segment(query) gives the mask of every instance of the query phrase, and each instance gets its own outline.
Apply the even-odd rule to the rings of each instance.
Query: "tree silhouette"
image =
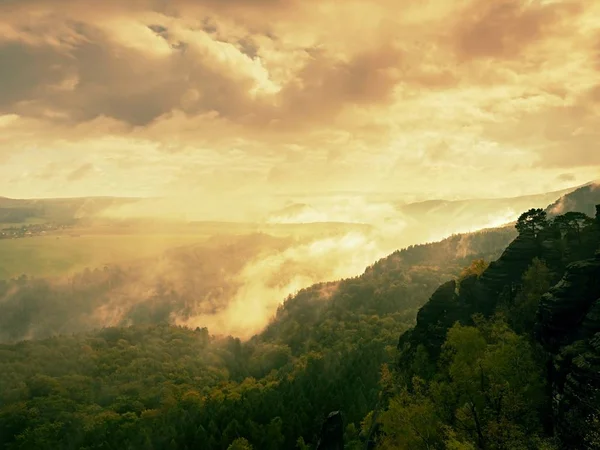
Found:
[[[536,238],[542,230],[544,230],[548,225],[547,214],[543,209],[539,208],[537,209],[531,209],[520,216],[516,224],[516,228],[520,235],[529,234]]]
[[[576,236],[579,243],[581,243],[581,232],[583,228],[587,225],[593,223],[592,219],[585,214],[580,212],[568,212],[563,215],[556,217],[554,222],[561,229],[561,233],[565,233],[567,235],[572,234]]]

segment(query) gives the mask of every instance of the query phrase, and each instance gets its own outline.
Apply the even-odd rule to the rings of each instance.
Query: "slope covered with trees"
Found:
[[[549,220],[544,210],[532,210],[522,215],[516,225],[520,235],[490,267],[459,282],[451,281],[441,286],[419,312],[416,326],[400,338],[396,371],[384,381],[387,409],[377,418],[373,440],[382,449],[573,449],[600,449],[600,377],[600,324],[598,310],[600,299],[600,206],[595,220],[581,213],[570,212]]]
[[[316,449],[338,448],[429,449],[518,449],[599,448],[598,408],[600,261],[595,252],[600,246],[600,220],[573,214],[550,218],[540,209],[523,214],[515,230],[509,228],[453,237],[439,243],[416,246],[395,253],[371,266],[360,277],[312,286],[285,300],[268,328],[248,341],[210,336],[209,330],[176,327],[166,321],[0,345],[0,447],[7,449]]]
[[[0,384],[5,387],[0,394],[0,443],[6,448],[57,448],[102,448],[180,448],[225,449],[237,438],[245,438],[256,448],[294,448],[299,441],[316,443],[324,414],[340,408],[344,414],[348,439],[358,440],[362,419],[378,402],[381,363],[393,360],[398,333],[414,324],[415,313],[440,283],[458,276],[467,262],[474,258],[495,259],[514,235],[514,230],[507,228],[451,237],[441,242],[416,246],[395,253],[371,266],[359,277],[310,287],[287,299],[268,328],[248,342],[211,337],[206,329],[193,330],[169,325],[167,315],[147,316],[136,325],[0,346]],[[25,285],[30,293],[26,304],[8,296],[12,320],[5,323],[8,330],[17,320],[18,305],[29,307],[34,299],[40,305],[69,307],[69,302],[49,286],[33,291],[33,280],[14,281]],[[115,274],[102,271],[79,278],[79,284],[99,277],[101,282],[90,285],[105,288]],[[155,308],[163,300],[168,306],[173,299],[157,297]]]

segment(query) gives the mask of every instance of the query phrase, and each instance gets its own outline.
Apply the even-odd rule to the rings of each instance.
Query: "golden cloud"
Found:
[[[485,1],[479,0],[404,2],[401,9],[392,0],[302,2],[298,0],[158,1],[25,0],[0,2],[0,153],[13,182],[0,185],[2,192],[32,196],[38,191],[59,195],[73,194],[74,188],[52,182],[52,177],[32,177],[50,163],[62,164],[68,174],[89,163],[96,167],[73,179],[80,194],[178,193],[196,185],[202,192],[219,191],[231,185],[244,192],[345,190],[355,188],[389,191],[423,190],[422,183],[437,196],[461,196],[471,192],[470,183],[484,180],[481,195],[491,196],[507,186],[511,194],[558,188],[596,176],[600,170],[598,147],[600,53],[599,4],[575,0]],[[577,167],[575,180],[558,176]],[[85,181],[97,177],[100,169],[105,183]],[[159,179],[158,184],[142,189],[144,182]]]

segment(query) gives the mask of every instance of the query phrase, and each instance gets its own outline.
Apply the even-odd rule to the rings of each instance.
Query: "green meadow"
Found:
[[[281,238],[293,237],[299,240],[315,240],[352,232],[368,232],[372,229],[369,225],[337,223],[292,224],[271,224],[208,222],[182,223],[144,220],[116,221],[107,220],[103,222],[96,221],[92,224],[81,223],[64,229],[48,231],[47,234],[15,239],[0,239],[0,280],[17,277],[23,274],[38,277],[53,277],[67,275],[88,268],[92,269],[111,264],[124,264],[131,261],[157,256],[171,248],[196,244],[207,243],[210,237],[230,238],[234,236],[247,236],[259,233]],[[20,226],[44,221],[31,219],[27,221],[10,224],[10,226]]]
[[[51,235],[17,239],[6,239],[0,240],[0,280],[19,276],[23,274],[41,277],[66,275],[83,269],[87,267],[91,269],[108,264],[123,263],[134,260],[158,255],[170,248],[202,242],[207,236],[190,234],[177,235],[139,234],[116,234],[112,235],[83,235],[76,237],[69,235]]]

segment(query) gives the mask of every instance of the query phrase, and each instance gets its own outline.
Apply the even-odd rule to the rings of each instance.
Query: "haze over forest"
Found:
[[[246,339],[259,332],[272,320],[278,308],[287,297],[316,283],[361,275],[371,264],[400,248],[443,239],[453,234],[506,225],[519,215],[518,211],[554,204],[551,209],[554,215],[570,209],[561,196],[570,190],[518,198],[453,201],[434,201],[406,204],[391,201],[338,198],[335,203],[296,204],[274,211],[257,222],[229,222],[189,221],[152,215],[153,207],[164,199],[85,198],[36,200],[0,199],[0,249],[4,255],[0,263],[0,276],[5,278],[32,277],[48,287],[27,289],[15,287],[4,294],[5,324],[0,339],[39,338],[60,333],[162,320],[191,327],[207,327],[213,334],[227,334]],[[466,237],[456,249],[456,257],[463,258],[478,252]],[[331,223],[322,217],[323,212],[339,215]],[[90,284],[84,294],[72,286]],[[360,211],[363,222],[357,222],[351,215]],[[509,240],[515,233],[510,225],[505,235]],[[38,290],[49,289],[55,293],[43,301],[49,295]],[[35,299],[30,305],[24,300],[28,295]],[[595,184],[585,188],[595,192]]]
[[[600,449],[600,366],[600,148],[600,1],[585,0],[131,0],[0,0],[0,449],[130,449],[287,450],[430,449],[443,450]]]
[[[0,193],[9,198],[128,197],[137,201],[115,203],[96,214],[108,220],[140,218],[174,222],[221,221],[267,224],[338,222],[368,225],[305,239],[263,260],[254,255],[244,268],[252,279],[261,279],[288,259],[312,268],[310,275],[296,274],[269,296],[269,305],[310,283],[359,274],[370,263],[398,248],[514,221],[525,208],[547,206],[567,190],[600,176],[600,155],[593,148],[599,137],[598,31],[594,20],[599,12],[596,2],[572,1],[488,2],[476,1],[412,3],[372,2],[229,1],[116,2],[71,1],[0,2]],[[103,256],[89,259],[89,266],[116,262]],[[487,200],[549,193],[526,200]],[[156,244],[156,239],[144,241],[146,250]],[[84,208],[76,217],[91,216]],[[299,237],[291,227],[286,236]],[[263,290],[247,287],[255,296]],[[328,263],[314,267],[316,258]]]

